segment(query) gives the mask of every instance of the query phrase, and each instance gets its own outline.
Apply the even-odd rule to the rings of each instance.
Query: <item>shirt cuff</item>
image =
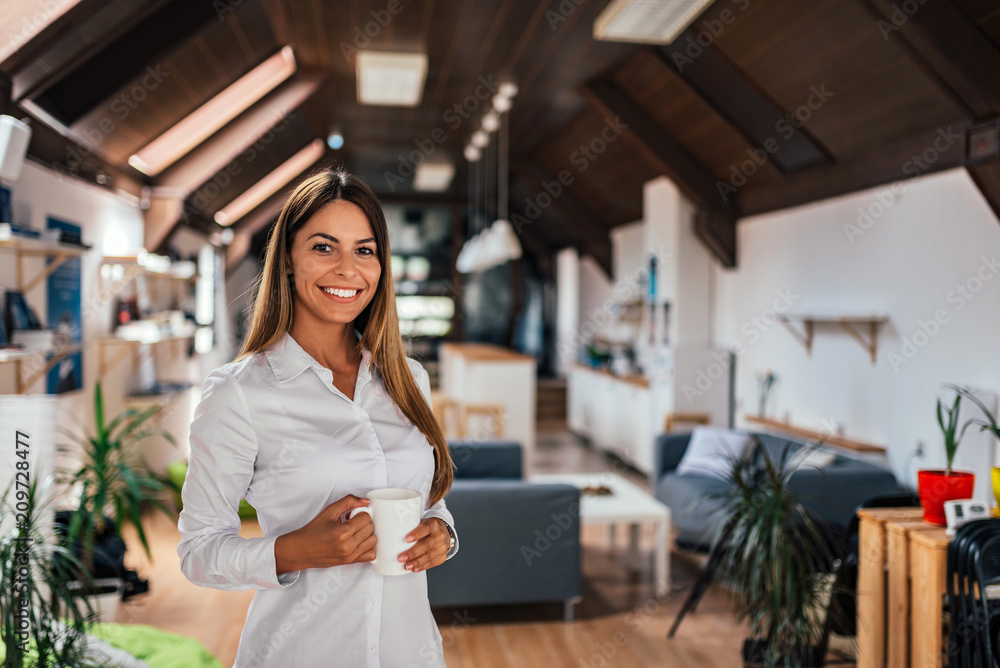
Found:
[[[425,515],[424,519],[435,517],[442,520],[451,530],[455,537],[455,545],[450,549],[446,555],[446,560],[450,559],[459,551],[459,538],[449,518],[443,514],[434,511],[430,511]]]
[[[271,557],[270,572],[276,575],[275,583],[283,587],[287,587],[297,581],[301,571],[291,571],[280,574],[276,574],[276,558],[274,553],[277,537],[272,537],[267,540],[271,540],[270,553]]]

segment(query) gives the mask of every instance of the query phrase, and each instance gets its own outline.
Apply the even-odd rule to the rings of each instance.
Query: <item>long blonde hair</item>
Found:
[[[362,335],[358,345],[367,347],[389,395],[408,420],[422,432],[434,449],[435,469],[428,502],[431,506],[445,496],[453,481],[453,464],[445,437],[407,364],[398,322],[392,278],[387,223],[378,199],[363,181],[343,170],[326,170],[308,177],[293,192],[281,211],[268,239],[263,269],[251,289],[256,293],[252,307],[252,320],[237,360],[269,347],[290,330],[294,316],[292,287],[289,278],[291,245],[296,232],[323,206],[335,200],[349,201],[361,208],[370,223],[376,242],[376,253],[382,269],[374,297],[354,322],[354,326]]]

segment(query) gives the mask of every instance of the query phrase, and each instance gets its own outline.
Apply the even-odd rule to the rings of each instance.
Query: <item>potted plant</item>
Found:
[[[160,498],[166,490],[173,489],[173,483],[144,466],[130,464],[136,446],[148,437],[159,434],[173,442],[172,437],[161,429],[148,426],[149,422],[161,409],[160,405],[139,409],[127,409],[106,423],[101,387],[99,382],[95,387],[94,402],[95,432],[84,436],[67,434],[77,442],[78,448],[64,446],[61,450],[82,450],[79,468],[67,479],[77,500],[76,506],[69,513],[62,531],[63,545],[77,555],[84,572],[98,579],[79,577],[76,584],[87,595],[106,595],[97,604],[112,622],[123,590],[124,561],[124,545],[121,532],[124,525],[132,524],[147,555],[152,557],[140,515],[147,504],[165,513],[171,514]],[[95,546],[104,546],[103,550],[95,550]]]
[[[744,457],[734,462],[730,475],[730,488],[722,497],[721,511],[726,518],[715,545],[719,567],[734,595],[737,619],[748,624],[750,633],[743,646],[743,658],[745,666],[822,666],[827,640],[826,616],[831,598],[836,547],[842,536],[813,517],[789,488],[789,480],[795,467],[789,444],[775,461],[755,436]]]
[[[0,500],[0,517],[14,518],[16,523],[0,537],[0,631],[2,637],[3,665],[16,668],[29,665],[79,667],[92,664],[85,661],[86,642],[85,634],[91,623],[91,612],[86,600],[75,595],[68,584],[80,565],[73,554],[55,542],[41,499],[45,488],[39,489],[37,480],[33,480],[26,488],[10,484]]]
[[[963,396],[969,396],[961,391],[956,391],[955,399],[950,407],[946,407],[939,397],[937,401],[937,419],[942,432],[946,458],[946,468],[942,470],[918,470],[918,492],[923,510],[924,521],[942,526],[947,523],[943,507],[946,501],[972,498],[975,480],[973,472],[953,471],[953,462],[965,430],[969,425],[968,421],[960,430],[958,423],[960,407]],[[945,386],[956,390],[954,386]]]

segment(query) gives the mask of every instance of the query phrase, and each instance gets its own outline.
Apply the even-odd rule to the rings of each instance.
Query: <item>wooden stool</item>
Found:
[[[460,433],[460,438],[465,438],[469,436],[469,417],[475,415],[481,415],[492,421],[495,426],[495,432],[493,435],[498,438],[503,437],[504,431],[504,406],[497,404],[465,404],[462,406],[463,412],[463,418]]]
[[[665,417],[665,432],[673,432],[677,423],[690,423],[707,426],[711,424],[711,415],[707,413],[695,412],[677,412],[673,413],[668,413]]]

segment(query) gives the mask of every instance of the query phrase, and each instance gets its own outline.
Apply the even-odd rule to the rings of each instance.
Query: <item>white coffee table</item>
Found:
[[[636,570],[639,566],[639,552],[638,547],[639,523],[652,523],[655,527],[654,562],[655,570],[655,591],[657,596],[667,596],[670,586],[669,538],[671,517],[670,509],[647,492],[619,475],[610,473],[539,474],[530,476],[530,481],[540,483],[564,483],[579,487],[607,485],[613,494],[604,496],[581,494],[580,518],[583,525],[598,524],[608,525],[609,542],[614,545],[614,529],[617,524],[628,524],[630,528],[630,566]]]

